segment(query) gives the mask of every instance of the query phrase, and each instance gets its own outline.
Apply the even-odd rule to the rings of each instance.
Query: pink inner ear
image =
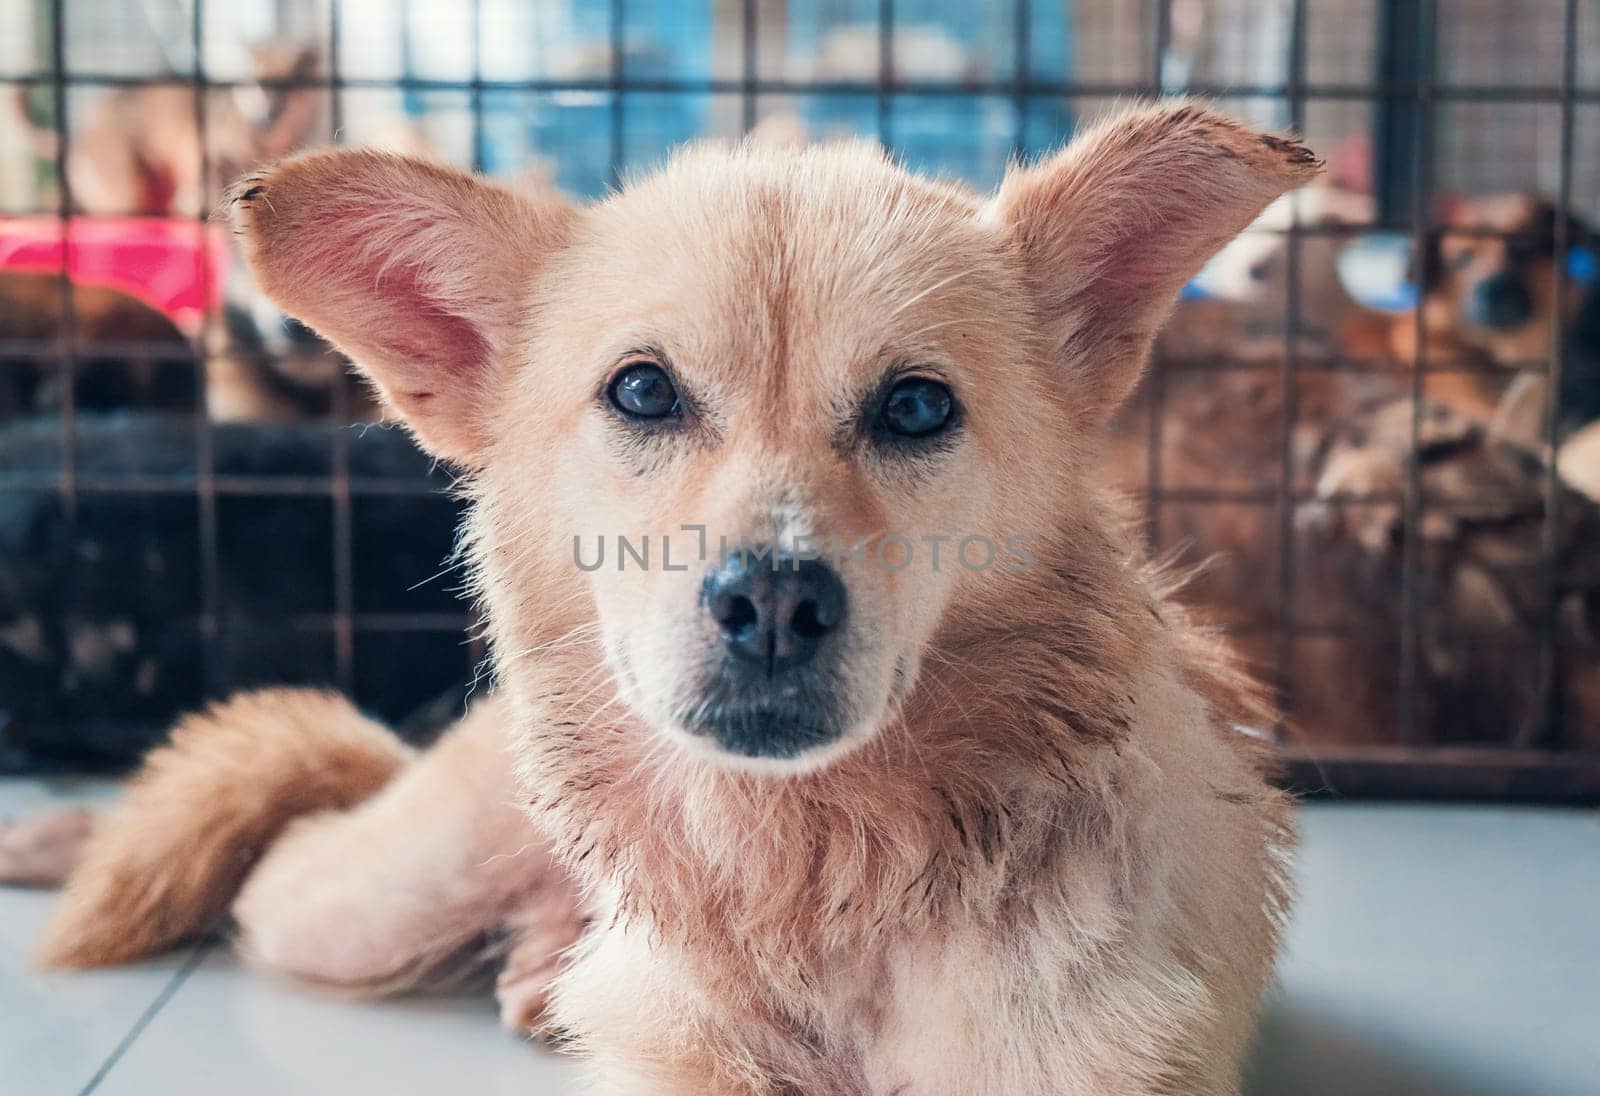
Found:
[[[487,336],[469,310],[492,307],[488,301],[474,300],[471,272],[450,265],[469,262],[475,249],[469,241],[474,228],[469,219],[423,196],[379,196],[369,180],[312,208],[310,219],[284,235],[270,263],[294,278],[303,316],[336,341],[393,394],[424,398],[473,379],[491,355]]]
[[[429,377],[428,367],[445,372],[432,374],[448,380],[466,379],[486,362],[490,352],[486,339],[471,322],[444,309],[426,290],[412,267],[390,266],[379,275],[375,271],[380,315],[374,315],[370,338],[390,358],[405,380]],[[421,398],[433,394],[429,391],[407,392]]]
[[[1198,197],[1191,201],[1162,202],[1160,222],[1151,223],[1135,220],[1117,227],[1117,233],[1090,256],[1089,265],[1097,273],[1090,288],[1105,306],[1118,307],[1141,294],[1155,295],[1175,289],[1174,283],[1184,280],[1184,268],[1190,265],[1193,229],[1206,207],[1204,200]]]

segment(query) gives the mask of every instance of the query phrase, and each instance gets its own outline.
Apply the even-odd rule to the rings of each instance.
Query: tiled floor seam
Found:
[[[197,944],[157,995],[138,1017],[128,1031],[108,1055],[87,1083],[79,1092],[78,1096],[91,1096],[107,1078],[115,1066],[143,1033],[158,1014],[171,1000],[184,983],[218,944],[214,939]]]

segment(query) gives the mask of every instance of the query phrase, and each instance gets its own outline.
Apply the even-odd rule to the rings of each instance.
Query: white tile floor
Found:
[[[1306,810],[1299,907],[1253,1069],[1250,1096],[1592,1096],[1600,1093],[1600,816],[1592,812],[1319,804]],[[130,969],[79,975],[39,975],[24,960],[51,899],[45,893],[0,890],[0,1094],[46,1096],[94,1091],[109,1096],[420,1094],[550,1096],[574,1091],[568,1065],[500,1030],[488,1000],[423,998],[377,1004],[343,1002],[239,971],[220,950],[196,949]],[[0,817],[100,791],[0,780]]]

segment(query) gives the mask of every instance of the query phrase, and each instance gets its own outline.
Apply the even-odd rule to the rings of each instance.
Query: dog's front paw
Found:
[[[496,995],[502,1024],[510,1030],[539,1033],[543,1031],[547,1018],[551,981],[555,973],[553,961],[546,968],[509,966],[502,971],[496,980]]]
[[[548,1011],[553,982],[563,967],[567,950],[581,935],[585,923],[574,905],[564,894],[520,912],[507,926],[512,932],[512,945],[496,983],[496,994],[502,1022],[509,1029],[551,1036]]]
[[[0,824],[0,883],[19,885],[49,886],[61,884],[80,861],[84,847],[93,831],[94,816],[83,807],[69,810],[50,812]]]

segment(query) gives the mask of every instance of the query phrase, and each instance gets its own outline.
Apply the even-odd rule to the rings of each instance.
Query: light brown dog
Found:
[[[1092,476],[1101,424],[1131,388],[1180,285],[1268,202],[1317,170],[1305,148],[1181,102],[1118,115],[1039,164],[1015,170],[990,200],[909,175],[869,145],[694,147],[620,193],[584,210],[518,196],[436,166],[371,153],[329,152],[286,162],[241,184],[232,211],[266,291],[361,363],[425,446],[467,470],[474,506],[466,541],[490,624],[499,686],[456,731],[419,759],[332,696],[283,692],[238,698],[180,726],[92,837],[43,946],[46,964],[83,967],[133,958],[232,913],[244,952],[267,966],[321,982],[381,989],[414,982],[499,931],[512,934],[502,1002],[517,1023],[547,1019],[575,1039],[601,1092],[667,1094],[1232,1093],[1287,905],[1290,806],[1264,779],[1260,704],[1225,649],[1187,619]],[[652,564],[586,568],[597,537],[652,535]],[[781,567],[696,550],[687,525],[774,549]],[[827,563],[786,547],[814,536],[863,547]],[[1016,547],[985,566],[955,561],[965,537]],[[948,536],[941,566],[924,539]]]
[[[71,118],[65,169],[74,211],[105,216],[141,214],[199,217],[215,202],[223,184],[264,160],[280,157],[312,139],[326,107],[316,88],[293,86],[295,82],[314,83],[321,60],[315,48],[285,41],[260,43],[249,48],[250,80],[237,87],[210,92],[203,112],[197,108],[195,87],[184,80],[115,89],[98,95],[79,117]],[[19,86],[12,103],[40,161],[54,162],[60,154],[56,129],[34,117],[26,90]]]

